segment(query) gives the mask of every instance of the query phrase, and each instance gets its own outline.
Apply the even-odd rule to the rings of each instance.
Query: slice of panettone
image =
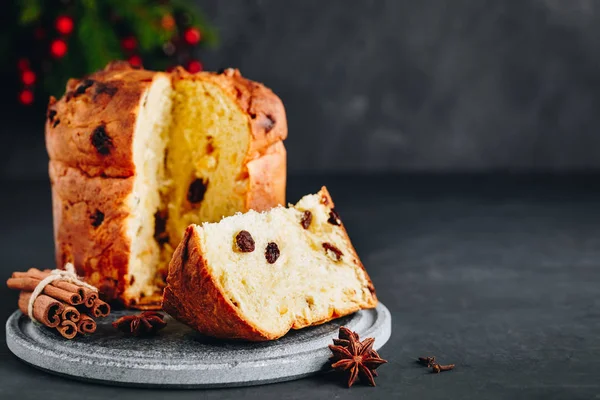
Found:
[[[265,212],[250,211],[222,219],[220,222],[189,226],[170,263],[167,284],[163,296],[163,309],[175,318],[204,334],[220,338],[262,341],[280,338],[290,330],[320,324],[362,309],[375,307],[377,303],[374,287],[349,238],[327,190],[324,186],[319,193],[305,196],[294,206],[274,208]]]

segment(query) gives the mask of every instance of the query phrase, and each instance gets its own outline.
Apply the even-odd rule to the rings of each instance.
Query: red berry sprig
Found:
[[[23,89],[19,94],[19,101],[24,105],[30,105],[32,104],[34,99],[33,92],[29,89]]]
[[[72,33],[74,27],[74,23],[72,18],[68,16],[64,15],[58,16],[55,22],[55,27],[58,32],[64,35],[68,35]]]
[[[131,66],[136,67],[142,67],[143,62],[141,57],[137,55],[132,55],[134,56],[129,57],[128,61]]]
[[[196,60],[192,60],[188,62],[187,67],[188,72],[192,73],[196,73],[202,71],[203,69],[203,65],[200,61]]]
[[[200,32],[197,28],[193,27],[189,27],[184,33],[184,40],[190,45],[195,45],[199,43],[202,37]]]
[[[57,39],[53,40],[50,46],[50,51],[51,55],[55,58],[61,58],[65,56],[67,52],[68,48],[67,43],[62,39]]]
[[[132,36],[128,36],[130,37],[126,37],[121,40],[121,46],[127,51],[132,51],[136,49],[137,45],[137,39]]]

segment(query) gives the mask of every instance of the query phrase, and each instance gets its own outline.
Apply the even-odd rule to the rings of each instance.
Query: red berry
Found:
[[[132,66],[137,67],[141,67],[142,65],[142,61],[141,57],[137,55],[132,55],[128,60],[129,64]]]
[[[51,44],[50,51],[52,55],[56,58],[62,58],[67,52],[68,47],[65,41],[61,39],[55,39]]]
[[[33,103],[34,98],[33,93],[31,90],[25,89],[19,93],[19,101],[23,104],[25,105],[29,105]]]
[[[123,39],[122,38],[121,44],[124,49],[130,51],[134,50],[137,46],[137,41],[135,37],[127,37]]]
[[[29,65],[29,60],[25,58],[20,58],[17,63],[18,69],[22,71],[28,69],[30,64]]]
[[[25,70],[21,75],[22,81],[25,85],[32,85],[34,82],[35,84],[36,77],[35,73],[33,71],[29,70]]]
[[[191,45],[194,45],[201,41],[201,35],[200,31],[196,28],[189,28],[185,31],[184,36],[184,38],[187,43]]]
[[[187,69],[190,73],[194,73],[199,72],[203,70],[203,64],[199,61],[195,60],[191,60],[187,65]]]
[[[55,22],[55,27],[58,32],[64,35],[68,35],[69,34],[73,31],[74,23],[72,18],[71,17],[62,15],[57,18]]]

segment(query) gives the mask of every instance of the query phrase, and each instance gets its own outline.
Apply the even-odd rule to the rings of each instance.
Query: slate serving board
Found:
[[[6,328],[7,345],[14,354],[25,362],[48,372],[77,379],[115,385],[139,386],[176,387],[182,388],[248,386],[296,379],[324,371],[330,352],[327,346],[337,334],[340,326],[345,326],[357,332],[361,338],[375,337],[375,349],[381,348],[391,336],[391,314],[381,302],[375,309],[360,311],[352,315],[318,326],[295,331],[276,341],[260,343],[247,343],[218,340],[203,336],[167,316],[168,325],[157,336],[146,338],[125,337],[111,326],[111,322],[130,311],[115,311],[107,318],[98,320],[98,329],[94,335],[82,336],[70,341],[63,338],[52,330],[34,324],[18,310],[7,319]]]

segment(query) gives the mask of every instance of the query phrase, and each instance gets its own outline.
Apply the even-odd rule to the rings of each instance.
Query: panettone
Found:
[[[189,226],[171,261],[163,301],[163,309],[175,318],[204,334],[220,338],[260,341],[276,339],[284,335],[290,330],[320,324],[365,308],[374,308],[377,303],[374,287],[351,242],[327,190],[324,186],[319,193],[303,197],[295,206],[277,207],[262,213],[253,211],[224,218],[220,222]]]
[[[140,308],[158,308],[171,255],[189,224],[215,221],[238,212],[267,209],[285,203],[286,153],[282,141],[288,136],[284,105],[272,91],[260,84],[243,78],[237,70],[227,69],[220,73],[189,74],[179,67],[172,74],[132,68],[124,62],[115,62],[82,80],[73,79],[68,82],[65,95],[59,100],[51,98],[46,122],[46,145],[50,160],[49,169],[52,190],[56,261],[60,268],[67,262],[74,263],[78,274],[97,287],[107,300],[118,299],[126,306]]]

